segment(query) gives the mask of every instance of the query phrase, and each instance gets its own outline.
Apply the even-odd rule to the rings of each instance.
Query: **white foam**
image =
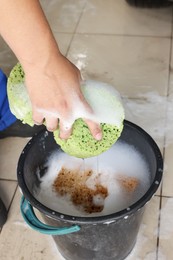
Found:
[[[94,112],[94,115],[90,115],[90,119],[102,123],[106,123],[114,125],[120,126],[124,117],[124,112],[122,104],[120,95],[113,86],[109,85],[109,84],[92,80],[89,80],[84,82],[84,83],[81,87],[83,94],[85,98],[92,108]],[[87,119],[87,115],[83,115],[82,118],[86,117]],[[79,115],[78,118],[80,117]]]
[[[100,196],[95,196],[94,201],[99,205],[104,205],[102,212],[89,214],[93,216],[110,214],[126,208],[135,202],[141,197],[143,196],[149,187],[150,183],[149,171],[146,163],[144,159],[133,146],[131,146],[120,141],[116,141],[118,142],[110,149],[97,157],[87,158],[83,165],[83,159],[76,158],[63,153],[59,153],[55,152],[49,159],[46,165],[48,168],[47,173],[40,179],[41,181],[40,189],[35,193],[35,197],[43,204],[55,211],[65,214],[75,216],[88,216],[88,214],[75,207],[72,203],[69,196],[61,197],[52,189],[52,185],[60,170],[64,166],[69,169],[75,169],[77,168],[81,171],[89,169],[92,169],[94,173],[89,178],[86,183],[89,188],[93,189],[99,178],[99,183],[108,189],[108,195],[105,200]],[[117,176],[123,176],[134,177],[138,179],[140,184],[138,188],[134,192],[126,193],[120,184],[117,180]]]

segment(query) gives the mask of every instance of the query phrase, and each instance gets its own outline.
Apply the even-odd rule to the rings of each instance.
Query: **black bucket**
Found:
[[[45,170],[42,166],[53,151],[60,149],[55,142],[52,134],[45,131],[33,137],[23,150],[19,160],[17,172],[19,185],[24,196],[21,203],[21,211],[26,222],[34,229],[46,234],[52,234],[59,250],[63,257],[68,260],[124,260],[134,247],[141,222],[146,203],[150,200],[158,188],[162,178],[163,166],[162,156],[158,147],[151,137],[142,129],[131,122],[125,121],[123,131],[120,139],[128,144],[133,145],[144,158],[148,165],[150,173],[151,184],[145,195],[135,203],[124,210],[109,215],[97,217],[78,217],[67,215],[54,211],[40,203],[33,195],[35,188],[38,188],[40,184],[36,171],[39,167],[44,176]],[[34,214],[33,207],[37,208],[42,214],[45,220],[48,225],[41,223]]]

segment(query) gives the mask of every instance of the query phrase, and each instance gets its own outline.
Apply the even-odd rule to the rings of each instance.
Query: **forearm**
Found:
[[[34,65],[37,66],[46,66],[54,55],[59,55],[59,50],[50,28],[38,0],[0,0],[0,33],[5,40],[13,51],[21,63],[24,69]]]
[[[47,128],[51,131],[55,130],[59,122],[60,130],[60,134],[61,138],[67,138],[69,135],[71,130],[68,126],[68,131],[65,127],[71,118],[75,109],[74,102],[74,97],[76,98],[75,102],[79,103],[84,111],[91,113],[91,109],[84,98],[80,88],[80,82],[81,78],[79,70],[59,52],[59,49],[38,0],[0,0],[0,33],[13,51],[22,65],[25,72],[25,82],[32,105],[32,110],[33,120],[37,123],[42,123],[45,119]],[[98,134],[102,134],[99,125],[88,121],[87,123],[93,135],[98,139]]]

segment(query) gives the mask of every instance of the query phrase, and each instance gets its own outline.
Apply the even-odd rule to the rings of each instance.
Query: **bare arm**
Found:
[[[0,0],[0,33],[18,58],[24,69],[25,73],[27,89],[32,103],[33,111],[33,118],[35,122],[42,123],[43,119],[45,118],[48,130],[52,131],[56,129],[58,124],[58,117],[60,121],[61,137],[66,139],[69,135],[71,130],[66,127],[73,110],[72,104],[74,96],[82,103],[85,109],[89,111],[90,109],[81,92],[80,87],[80,72],[75,66],[60,53],[58,46],[53,36],[52,32],[43,12],[38,0]],[[101,132],[98,124],[88,121],[86,121],[94,137],[97,139],[101,139]]]

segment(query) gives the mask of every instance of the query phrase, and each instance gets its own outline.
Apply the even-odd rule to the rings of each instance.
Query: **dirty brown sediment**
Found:
[[[80,172],[79,169],[71,170],[62,167],[57,177],[54,182],[53,187],[53,188],[58,194],[62,196],[66,195],[70,195],[71,200],[74,204],[74,205],[82,207],[82,208],[85,212],[90,213],[100,212],[102,211],[104,206],[102,202],[100,205],[94,203],[94,196],[99,196],[104,202],[104,199],[108,196],[108,192],[107,188],[102,185],[98,183],[95,184],[95,189],[93,189],[89,188],[86,184],[86,182],[91,175],[93,174],[93,170],[87,170],[83,172]]]
[[[86,181],[92,176],[93,172],[92,170],[80,171],[80,168],[75,168],[77,169],[72,170],[62,167],[58,175],[54,181],[53,186],[53,190],[57,192],[61,196],[69,195],[71,200],[75,206],[79,207],[87,213],[92,213],[101,212],[104,207],[104,201],[108,195],[108,189],[100,183],[99,178],[101,174],[100,172],[94,179],[95,183],[93,189],[87,186]],[[134,177],[125,176],[124,174],[119,174],[116,178],[122,188],[127,192],[134,192],[139,184],[139,180]],[[97,196],[100,200],[100,203],[95,203],[93,199]]]

